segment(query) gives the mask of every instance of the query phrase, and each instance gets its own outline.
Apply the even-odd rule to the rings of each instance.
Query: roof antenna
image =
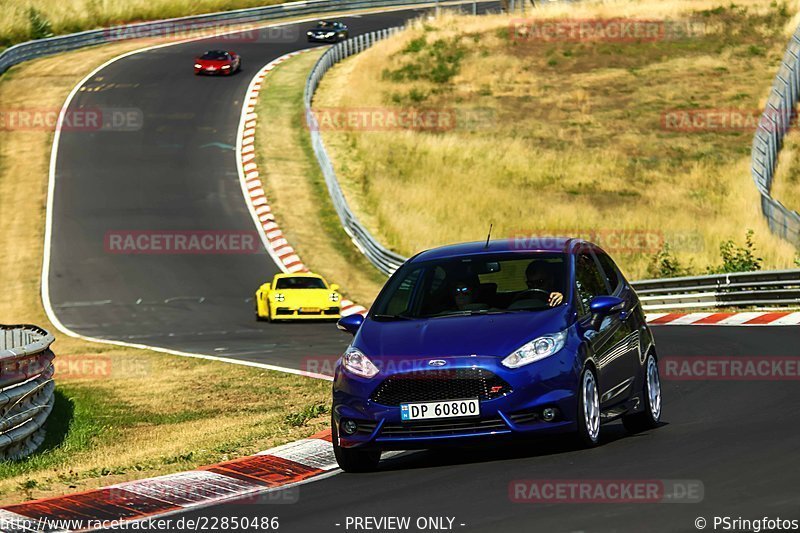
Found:
[[[489,231],[487,237],[486,243],[484,248],[487,249],[488,249],[492,231],[493,225],[491,222],[490,225]]]

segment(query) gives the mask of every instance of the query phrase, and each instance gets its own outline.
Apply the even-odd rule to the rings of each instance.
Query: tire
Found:
[[[338,465],[344,472],[353,473],[360,473],[371,472],[376,470],[380,461],[381,454],[380,450],[364,450],[339,447],[338,430],[332,416],[331,421],[332,440],[335,457]]]
[[[587,366],[581,374],[579,384],[579,391],[577,411],[577,422],[578,428],[577,435],[579,444],[584,447],[593,447],[598,445],[600,434],[600,416],[599,393],[597,377],[593,369]]]
[[[259,314],[257,296],[254,302],[255,309],[254,311],[255,317],[257,322],[263,322],[265,319]]]
[[[644,411],[629,415],[623,416],[622,421],[625,428],[630,432],[634,433],[658,427],[662,409],[661,386],[657,360],[654,355],[649,353],[645,367],[643,389]]]

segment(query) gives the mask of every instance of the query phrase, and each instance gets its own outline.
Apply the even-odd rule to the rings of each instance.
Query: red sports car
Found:
[[[213,74],[230,75],[241,69],[242,62],[240,56],[231,51],[214,50],[210,50],[195,59],[194,66],[194,72],[196,75],[205,74]]]

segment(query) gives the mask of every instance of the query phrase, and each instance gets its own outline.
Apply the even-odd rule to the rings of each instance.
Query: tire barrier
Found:
[[[30,454],[38,448],[44,440],[45,433],[44,424],[53,408],[54,402],[53,360],[55,355],[49,348],[55,338],[44,329],[30,325],[2,325],[0,335],[0,460],[13,460],[22,458]]]

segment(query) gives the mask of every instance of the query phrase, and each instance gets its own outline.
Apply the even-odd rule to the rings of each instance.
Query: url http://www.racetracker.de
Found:
[[[200,516],[198,517],[163,518],[154,518],[134,521],[89,519],[53,519],[45,517],[33,519],[23,517],[15,518],[0,518],[0,531],[72,531],[105,530],[160,531],[276,531],[280,528],[279,518],[274,516]]]

